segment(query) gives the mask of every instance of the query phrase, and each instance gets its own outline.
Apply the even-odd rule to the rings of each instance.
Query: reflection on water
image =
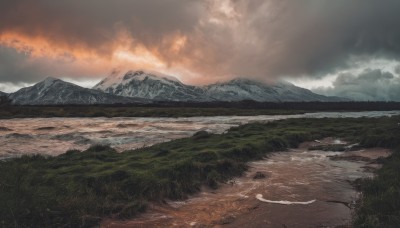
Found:
[[[188,137],[198,131],[203,130],[209,131],[215,133],[222,133],[231,127],[251,122],[260,121],[270,121],[291,118],[299,118],[303,117],[310,118],[337,117],[372,117],[396,115],[400,114],[397,110],[389,112],[340,112],[310,113],[298,115],[249,116],[200,117],[180,118],[45,118],[32,118],[20,119],[0,120],[0,159],[8,158],[22,155],[36,153],[52,155],[58,155],[70,149],[85,149],[94,144],[105,144],[110,145],[120,151],[142,147],[179,138]]]

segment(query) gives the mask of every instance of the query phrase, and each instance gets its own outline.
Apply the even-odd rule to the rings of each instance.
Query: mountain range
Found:
[[[154,101],[197,102],[215,102],[219,101],[230,102],[247,100],[251,100],[261,102],[305,102],[318,101],[322,102],[341,101],[345,101],[345,99],[336,97],[330,97],[316,94],[307,89],[301,88],[287,82],[280,82],[270,85],[257,81],[241,78],[234,79],[230,81],[222,83],[218,83],[205,86],[194,86],[184,84],[174,77],[158,75],[141,71],[129,71],[125,74],[121,75],[113,75],[104,79],[91,89],[81,87],[77,85],[54,78],[48,78],[41,82],[29,87],[23,88],[14,93],[9,94],[8,97],[13,104],[22,105],[57,105],[76,104],[80,105],[105,104],[150,103]]]
[[[257,81],[241,78],[234,79],[230,81],[222,83],[218,83],[205,86],[199,86],[185,85],[177,79],[169,76],[160,76],[142,71],[128,71],[125,75],[113,76],[106,78],[96,85],[93,89],[116,95],[162,101],[194,102],[233,101],[252,100],[262,102],[319,101],[323,102],[330,101],[343,101],[344,99],[336,97],[329,97],[313,93],[309,90],[299,87],[287,82],[280,82],[270,85]]]
[[[127,103],[132,103],[135,99],[122,97],[101,92],[96,90],[84,88],[68,82],[62,81],[62,80],[49,77],[43,81],[36,84],[30,87],[23,88],[14,93],[12,93],[8,96],[11,100],[12,104],[25,105],[52,105],[75,104],[86,104],[90,105],[95,104],[104,104]],[[139,98],[135,101],[141,101]]]

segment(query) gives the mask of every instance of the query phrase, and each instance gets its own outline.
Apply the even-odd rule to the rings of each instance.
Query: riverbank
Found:
[[[380,148],[358,149],[344,152],[316,150],[309,150],[314,146],[325,146],[335,145],[350,148],[344,142],[329,138],[315,142],[303,143],[297,148],[282,152],[273,152],[265,159],[248,163],[249,169],[241,176],[220,185],[219,189],[203,188],[201,192],[181,201],[168,201],[164,203],[150,205],[148,211],[134,219],[122,220],[105,220],[100,227],[111,228],[146,227],[217,227],[222,225],[228,227],[349,227],[352,222],[352,212],[354,212],[354,204],[358,197],[358,193],[351,184],[355,179],[373,177],[371,171],[379,167],[375,162],[390,155],[389,150]],[[260,199],[255,197],[262,194]],[[354,157],[360,158],[354,161]]]
[[[1,189],[0,194],[0,221],[7,226],[75,226],[89,226],[99,223],[104,217],[129,218],[144,211],[149,202],[161,202],[168,199],[184,199],[190,194],[196,193],[205,185],[211,188],[215,188],[235,176],[239,176],[248,169],[247,162],[261,159],[270,152],[279,151],[297,147],[301,142],[324,138],[329,136],[341,138],[351,143],[358,143],[362,147],[373,147],[396,148],[400,142],[399,126],[400,116],[379,118],[297,119],[277,121],[263,124],[259,123],[248,124],[232,128],[224,134],[210,134],[206,132],[198,132],[192,137],[159,144],[150,147],[119,153],[108,147],[95,146],[85,151],[71,151],[57,157],[27,156],[1,163],[0,172]]]

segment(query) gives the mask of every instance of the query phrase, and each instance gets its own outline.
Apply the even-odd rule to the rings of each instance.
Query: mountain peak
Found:
[[[122,79],[124,80],[128,80],[138,76],[145,75],[147,74],[143,71],[141,70],[137,70],[135,71],[131,70],[129,71],[124,75]]]
[[[267,82],[265,81],[255,79],[251,79],[243,77],[237,77],[225,83],[219,83],[222,84],[251,84],[255,85],[272,86],[292,86],[294,85],[284,80],[272,81]]]
[[[49,77],[46,78],[42,81],[45,82],[49,82],[62,81],[60,79],[49,76]]]
[[[123,75],[111,75],[103,80],[93,88],[93,89],[116,95],[129,97],[133,97],[154,100],[188,101],[197,100],[204,100],[203,98],[199,98],[199,94],[203,92],[202,88],[192,86],[183,84],[177,78],[157,73],[148,72],[141,70],[129,71]]]
[[[51,81],[58,80],[60,79],[50,76],[47,77],[43,80],[46,81]]]
[[[241,84],[245,83],[246,84],[255,84],[262,83],[262,82],[255,80],[250,79],[242,77],[238,77],[236,78],[235,78],[229,81],[228,83]],[[221,83],[224,84],[226,83]]]
[[[182,84],[179,80],[174,77],[160,74],[147,72],[142,70],[129,70],[131,71],[127,71],[127,73],[118,75],[114,74],[111,75],[104,79],[96,85],[93,88],[97,90],[105,90],[108,88],[115,88],[122,85],[126,85],[130,83],[137,83],[142,82],[146,80],[158,81],[158,82],[166,84],[175,84],[177,83]]]
[[[138,80],[150,79],[155,80],[166,80],[178,82],[180,83],[180,81],[176,78],[172,76],[166,75],[160,73],[154,72],[150,72],[142,70],[130,70],[122,76],[119,77],[120,78],[122,77],[122,79],[119,79],[124,81],[133,79]]]
[[[56,83],[57,82],[63,82],[62,80],[52,77],[48,77],[41,82],[38,84],[42,84],[44,87],[45,88],[49,87]]]
[[[145,74],[150,74],[148,73],[143,70],[130,70],[126,72],[125,75],[129,74],[135,76]]]

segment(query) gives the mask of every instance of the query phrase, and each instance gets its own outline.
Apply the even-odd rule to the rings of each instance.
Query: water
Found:
[[[368,162],[343,159],[330,159],[330,156],[360,156],[364,158],[374,159],[389,156],[391,151],[376,148],[347,152],[311,151],[306,148],[321,144],[313,142],[288,151],[272,153],[267,159],[249,163],[250,169],[243,176],[235,178],[227,183],[221,183],[218,190],[203,188],[201,192],[183,201],[169,201],[165,204],[153,204],[147,212],[134,219],[123,221],[109,219],[103,222],[103,227],[118,228],[141,227],[219,227],[224,223],[224,227],[325,227],[348,227],[351,223],[351,216],[355,201],[359,198],[359,193],[355,191],[350,182],[358,178],[365,178],[373,175],[367,167],[376,168],[380,166]],[[262,179],[253,179],[257,172],[263,173],[266,177]],[[323,143],[336,144],[335,139],[325,139]],[[258,199],[260,194],[266,201]],[[301,202],[301,204],[291,204],[294,202]]]
[[[3,159],[20,156],[24,154],[35,154],[58,155],[72,149],[84,150],[92,145],[99,144],[106,144],[111,146],[120,151],[148,146],[158,143],[180,138],[191,136],[197,131],[204,130],[215,133],[221,133],[234,126],[252,122],[264,122],[292,118],[354,117],[373,117],[399,115],[400,111],[391,111],[387,112],[331,112],[311,113],[296,115],[245,116],[189,117],[191,118],[32,118],[0,120],[0,159]]]

